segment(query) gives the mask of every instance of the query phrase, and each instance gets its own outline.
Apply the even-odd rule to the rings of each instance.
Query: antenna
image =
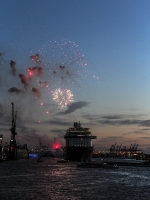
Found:
[[[17,112],[16,110],[15,114],[14,127],[16,130],[16,120],[17,116]]]
[[[11,102],[12,106],[12,128],[14,125],[14,104],[12,103]]]

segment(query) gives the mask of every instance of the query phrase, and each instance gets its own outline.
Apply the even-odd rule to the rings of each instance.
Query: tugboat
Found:
[[[117,164],[111,164],[105,163],[101,162],[103,163],[97,162],[82,162],[79,164],[77,164],[78,167],[83,168],[103,168],[107,169],[105,168],[110,169],[117,169],[118,168]]]
[[[74,122],[74,127],[69,128],[66,133],[64,137],[66,141],[65,152],[65,160],[74,161],[84,161],[88,160],[90,161],[92,157],[93,147],[92,143],[92,139],[96,139],[97,137],[92,135],[90,128],[83,128],[80,123]]]
[[[64,159],[60,159],[56,161],[58,162],[56,163],[65,163],[70,162]]]

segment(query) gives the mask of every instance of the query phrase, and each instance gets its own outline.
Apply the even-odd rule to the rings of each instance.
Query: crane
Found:
[[[15,135],[17,134],[16,131],[16,125],[17,111],[16,111],[14,115],[14,104],[12,103],[11,102],[12,106],[12,126],[10,130],[11,132],[11,137],[9,149],[9,157],[11,160],[15,160],[17,158],[17,154],[16,151],[17,153],[16,148],[17,148],[16,145]]]
[[[13,140],[15,140],[15,135],[17,135],[16,130],[16,121],[17,115],[17,111],[15,111],[15,116],[14,113],[14,104],[12,103],[11,102],[12,106],[12,126],[10,130],[11,132],[11,140],[15,141]]]

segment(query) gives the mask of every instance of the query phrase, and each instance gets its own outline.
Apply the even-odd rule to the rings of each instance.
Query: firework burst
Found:
[[[54,92],[52,91],[53,100],[56,102],[57,107],[61,109],[66,107],[70,105],[71,105],[72,102],[74,102],[73,97],[73,95],[70,90],[66,89],[62,90],[59,88],[60,89],[56,89]]]
[[[47,78],[50,82],[50,84],[53,90],[56,88],[61,88],[62,85],[66,88],[69,86],[73,85],[74,88],[78,88],[78,84],[80,86],[82,79],[86,78],[87,74],[87,60],[85,59],[81,49],[79,49],[79,45],[78,45],[73,42],[63,39],[59,42],[55,41],[51,41],[45,46],[41,49],[39,51],[40,56],[41,54],[43,68],[46,70],[47,74]]]

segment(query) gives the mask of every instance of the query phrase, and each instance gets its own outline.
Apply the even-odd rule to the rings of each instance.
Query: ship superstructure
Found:
[[[69,128],[66,133],[64,137],[66,141],[65,154],[66,154],[65,157],[66,160],[78,161],[91,160],[93,150],[92,139],[96,139],[97,137],[92,135],[90,128],[83,128],[80,123],[74,122],[74,127]]]

